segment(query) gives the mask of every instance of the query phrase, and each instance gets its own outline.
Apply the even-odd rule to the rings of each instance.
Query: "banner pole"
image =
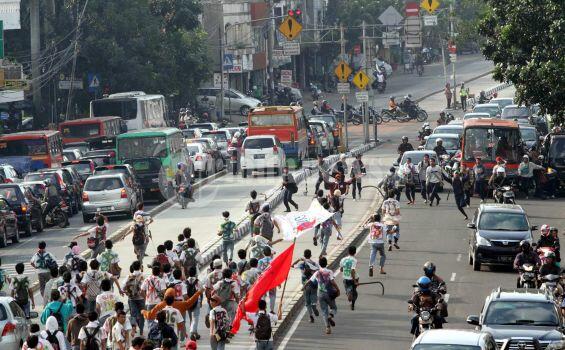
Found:
[[[289,272],[286,277],[285,281],[283,285],[283,289],[281,295],[279,304],[278,309],[277,316],[279,320],[282,320],[282,309],[283,301],[285,293],[287,283],[290,272],[290,269]],[[293,245],[295,245],[296,241],[296,235],[293,241]]]

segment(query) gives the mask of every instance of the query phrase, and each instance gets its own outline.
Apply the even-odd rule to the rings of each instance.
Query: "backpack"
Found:
[[[197,260],[196,258],[199,252],[195,249],[193,248],[189,248],[184,251],[184,257],[183,266],[185,270],[185,274],[188,275],[188,270],[192,267],[196,267],[197,265]]]
[[[269,214],[262,214],[255,222],[256,225],[259,225],[260,229],[260,232],[262,236],[269,240],[271,240],[273,236],[273,231],[274,225]]]
[[[220,340],[224,341],[227,339],[230,328],[229,321],[226,310],[220,310],[222,311],[215,310],[217,311],[213,311],[214,319],[216,327],[216,333],[220,338]]]
[[[150,285],[150,286],[157,295],[161,300],[164,298],[164,291],[162,290],[157,289],[157,287],[155,284],[154,279],[149,279],[148,281]]]
[[[162,253],[160,253],[155,257],[155,261],[159,262],[161,265],[161,269],[163,265],[168,264],[169,264],[169,260],[166,254]]]
[[[81,261],[80,257],[76,256],[73,256],[71,260],[71,271],[79,271],[79,266]]]
[[[230,221],[227,221],[221,225],[221,231],[222,229],[221,235],[223,240],[233,240],[234,238],[234,230],[236,226],[234,222]]]
[[[57,336],[56,336],[58,331],[56,331],[53,333],[51,333],[51,332],[47,330],[45,331],[47,335],[46,340],[50,343],[54,350],[58,350],[60,349],[60,345]]]
[[[63,301],[59,303],[61,304],[55,313],[51,308],[50,311],[50,316],[53,316],[57,320],[58,328],[61,332],[64,328],[64,322],[61,310],[64,305]]]
[[[132,238],[132,243],[137,246],[145,244],[145,225],[134,225],[133,233]]]
[[[232,293],[231,292],[231,288],[233,281],[228,282],[224,280],[223,279],[220,283],[219,288],[215,291],[214,292],[215,295],[220,298],[222,304],[227,301],[228,301]]]
[[[15,293],[15,300],[18,305],[23,306],[29,303],[29,281],[27,277],[24,277],[20,279],[14,277]]]
[[[97,295],[101,293],[100,282],[102,275],[97,273],[99,271],[94,271],[94,274],[91,274],[87,273],[90,279],[91,280],[86,283],[86,298],[91,300],[96,298]]]
[[[264,312],[262,313],[258,313],[257,316],[258,316],[256,325],[254,329],[255,333],[255,336],[257,340],[267,341],[271,339],[272,333],[272,327],[270,317]]]
[[[38,254],[37,267],[41,269],[46,269],[50,270],[54,269],[58,269],[58,265],[56,261],[48,254],[44,252],[45,253]]]
[[[141,290],[141,281],[137,276],[131,275],[130,275],[126,281],[124,288],[124,290],[129,299],[136,300],[142,299]]]
[[[250,201],[248,205],[249,205],[249,212],[250,214],[254,214],[259,213],[260,209],[260,203],[257,201]]]
[[[197,285],[199,281],[196,277],[192,283],[187,280],[185,281],[187,289],[187,295],[189,298],[196,294],[197,290]]]
[[[84,349],[87,350],[101,350],[99,342],[96,336],[100,329],[100,326],[98,326],[90,333],[86,327],[85,326],[84,331],[86,335],[85,345]]]
[[[163,331],[167,330],[169,337],[172,340],[173,346],[176,346],[178,342],[178,338],[175,333],[172,327],[166,324],[160,324],[155,322],[150,328],[147,338],[152,341],[153,341],[156,346],[160,347],[162,342],[164,338]]]

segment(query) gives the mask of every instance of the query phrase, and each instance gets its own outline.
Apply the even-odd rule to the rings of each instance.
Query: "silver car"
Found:
[[[83,222],[88,223],[98,213],[111,216],[116,215],[124,215],[131,217],[136,209],[139,199],[134,188],[130,186],[126,178],[123,174],[111,174],[107,175],[90,176],[85,183],[83,190]]]
[[[229,113],[238,113],[243,116],[247,116],[250,109],[258,106],[262,102],[254,98],[246,95],[234,89],[224,90],[224,110]],[[215,108],[219,108],[220,104],[219,102],[220,88],[211,87],[209,88],[199,88],[197,98],[198,104],[202,107]]]
[[[2,335],[0,338],[0,348],[3,350],[17,350],[21,348],[26,339],[29,335],[31,321],[26,318],[24,312],[12,297],[0,297],[0,329],[2,329]],[[30,318],[37,318],[39,315],[35,312],[30,312]]]
[[[422,333],[413,343],[410,349],[413,350],[446,350],[450,349],[465,350],[494,350],[498,348],[494,338],[490,333],[471,330],[443,329],[433,329]]]

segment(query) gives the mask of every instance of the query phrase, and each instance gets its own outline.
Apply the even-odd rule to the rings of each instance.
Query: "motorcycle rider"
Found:
[[[177,164],[177,171],[175,175],[175,185],[177,189],[184,184],[185,188],[183,195],[189,198],[190,201],[194,201],[192,194],[192,187],[187,177],[184,163],[180,162],[178,163]]]
[[[400,108],[411,117],[414,117],[416,113],[416,107],[415,103],[410,99],[412,98],[411,94],[409,94],[404,97],[403,103],[402,101],[399,105]]]
[[[541,265],[539,271],[539,275],[541,280],[544,276],[551,275],[560,275],[561,273],[561,269],[557,261],[556,260],[556,254],[553,252],[549,251],[544,254],[545,261]]]
[[[539,267],[541,263],[541,261],[538,255],[532,249],[530,242],[524,240],[520,242],[520,248],[521,252],[516,256],[513,265],[514,269],[520,271],[524,264],[530,264],[534,265],[534,268]],[[517,278],[517,288],[521,287],[520,283],[521,277],[522,272],[520,272]]]
[[[436,142],[436,145],[433,150],[437,154],[438,158],[442,156],[443,155],[447,155],[447,152],[444,146],[443,145],[443,141],[441,138],[437,138],[435,142]]]
[[[416,313],[411,321],[411,329],[410,333],[418,337],[419,331],[418,322],[420,310],[423,308],[430,309],[434,309],[440,300],[441,299],[440,295],[434,292],[431,287],[432,286],[432,282],[430,278],[426,276],[422,276],[417,281],[417,290],[413,295],[410,301],[410,309],[414,310]],[[442,328],[443,320],[437,313],[437,311],[431,311],[433,318],[433,322],[434,328],[438,329]]]
[[[60,204],[62,199],[57,188],[53,182],[49,178],[45,180],[45,189],[44,196],[43,200],[48,203],[43,213],[44,220],[47,215],[52,209]]]
[[[397,159],[397,163],[400,163],[402,157],[405,152],[409,151],[413,151],[414,149],[411,143],[408,142],[408,139],[409,140],[407,136],[403,136],[401,140],[401,144],[398,146],[397,151],[399,155]]]
[[[447,124],[447,120],[446,113],[443,111],[441,111],[438,118],[437,123],[439,125],[443,125]]]
[[[537,249],[541,248],[546,247],[553,249],[558,263],[560,261],[560,242],[557,233],[558,231],[556,227],[549,227],[545,224],[540,228],[541,233],[540,237],[537,243]]]
[[[480,95],[478,101],[479,104],[483,104],[488,102],[489,101],[487,97],[486,96],[485,91],[480,91]]]
[[[313,115],[322,114],[318,106],[318,101],[314,101],[313,103],[313,107],[311,111],[312,116]]]
[[[334,114],[334,110],[333,109],[329,104],[327,100],[323,100],[322,104],[320,109],[323,114]]]
[[[436,266],[433,262],[429,261],[427,261],[423,266],[423,270],[425,274],[425,276],[429,278],[431,281],[431,288],[435,291],[443,291],[440,293],[445,293],[446,291],[446,284],[442,278],[437,275],[436,274]]]
[[[394,114],[397,112],[398,108],[398,106],[395,101],[395,97],[390,95],[388,104],[389,110],[390,112]]]
[[[430,126],[428,122],[424,122],[419,132],[419,139],[423,142],[425,143],[425,137],[431,135],[432,133],[431,127]]]

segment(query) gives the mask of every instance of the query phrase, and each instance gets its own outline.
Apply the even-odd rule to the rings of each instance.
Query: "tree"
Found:
[[[539,103],[542,111],[556,117],[558,123],[562,125],[565,112],[565,16],[565,2],[561,0],[546,0],[542,1],[530,0],[487,0],[489,10],[480,25],[480,32],[486,39],[483,49],[483,54],[495,63],[494,78],[499,81],[510,81],[515,85],[517,98],[519,103],[532,104]]]

